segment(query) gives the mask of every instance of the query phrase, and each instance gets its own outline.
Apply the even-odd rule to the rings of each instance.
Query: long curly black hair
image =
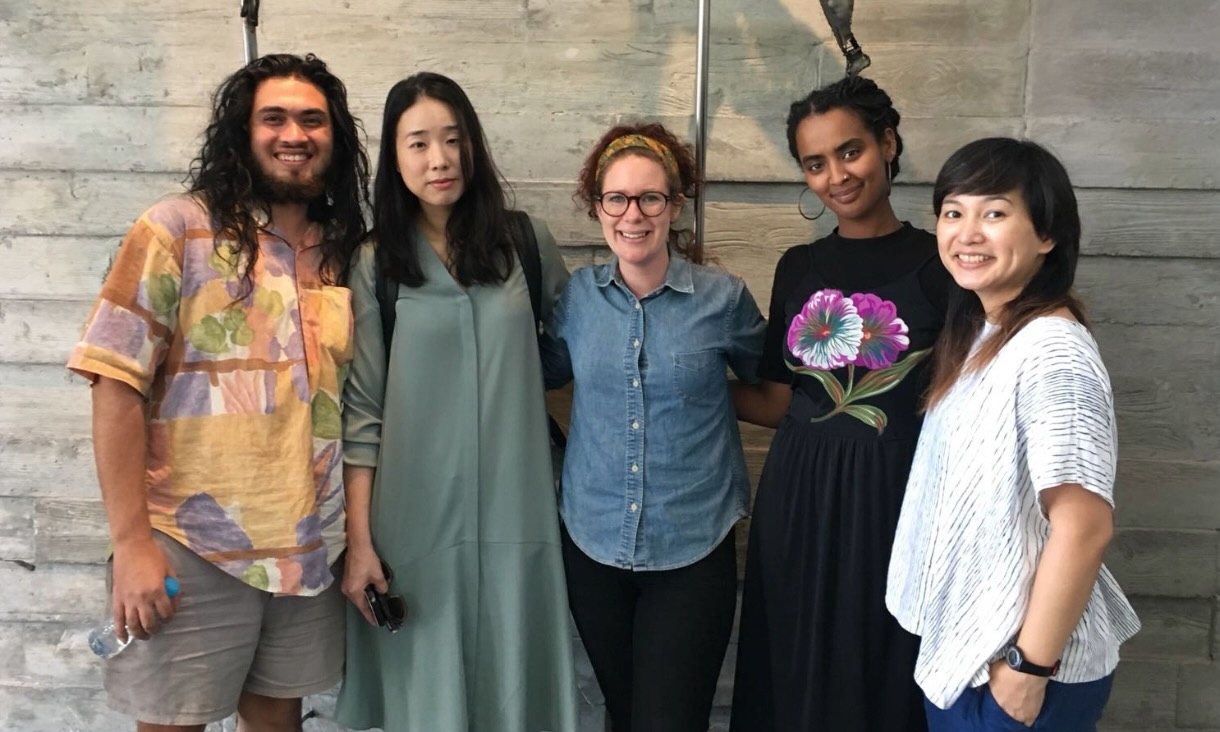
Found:
[[[322,225],[320,275],[327,284],[340,284],[346,281],[353,254],[368,232],[364,211],[369,205],[370,164],[362,141],[364,131],[361,122],[349,110],[345,85],[314,55],[271,54],[256,59],[226,79],[214,94],[212,115],[199,156],[193,160],[186,181],[189,191],[200,198],[208,210],[219,245],[222,238],[235,240],[241,260],[246,263],[242,274],[244,295],[249,294],[254,263],[258,256],[258,212],[270,219],[270,205],[259,197],[257,164],[252,157],[250,123],[256,89],[269,78],[298,78],[315,86],[327,97],[333,133],[333,151],[330,165],[324,176],[325,192],[308,203],[307,218]]]

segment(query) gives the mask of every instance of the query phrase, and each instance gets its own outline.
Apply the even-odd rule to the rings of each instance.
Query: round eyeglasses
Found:
[[[608,192],[601,195],[596,198],[603,212],[610,216],[621,216],[626,213],[632,202],[636,203],[640,211],[644,216],[653,217],[660,215],[665,210],[672,199],[668,195],[658,192],[646,192],[636,196],[631,196],[618,192]]]

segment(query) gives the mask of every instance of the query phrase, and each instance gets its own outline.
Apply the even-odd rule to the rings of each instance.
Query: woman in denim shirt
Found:
[[[699,182],[690,148],[657,123],[612,128],[592,150],[581,173],[577,195],[597,221],[614,256],[606,263],[574,272],[549,322],[546,351],[548,387],[575,380],[571,429],[562,477],[560,510],[564,525],[563,549],[571,608],[601,688],[616,732],[705,732],[735,610],[737,587],[734,524],[747,514],[748,479],[725,368],[754,383],[766,324],[742,280],[703,265],[702,245],[690,231],[674,228],[687,196],[698,194]]]

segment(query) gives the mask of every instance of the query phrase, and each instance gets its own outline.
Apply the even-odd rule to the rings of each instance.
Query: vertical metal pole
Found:
[[[256,31],[257,26],[260,0],[240,0],[240,16],[243,21],[243,33],[245,61],[247,65],[258,57]]]
[[[695,146],[696,165],[701,178],[706,179],[707,122],[710,15],[710,0],[699,0],[698,17],[695,105],[695,125],[696,129]],[[694,229],[697,241],[703,241],[705,232],[704,215],[705,187],[695,201],[695,218]]]

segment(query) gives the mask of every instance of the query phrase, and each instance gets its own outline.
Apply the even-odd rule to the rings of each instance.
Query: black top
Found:
[[[902,278],[917,270],[919,288],[932,306],[942,317],[947,312],[949,293],[954,284],[951,276],[940,261],[935,235],[903,222],[902,227],[889,234],[873,238],[853,239],[840,236],[837,228],[827,236],[812,243],[794,247],[786,251],[776,265],[763,358],[759,368],[759,377],[788,385],[793,382],[793,373],[785,363],[785,338],[791,318],[786,316],[785,297],[776,295],[791,293],[810,294],[799,285],[815,271],[821,281],[832,283],[846,294],[877,290]],[[867,267],[860,266],[863,259],[869,263]]]

